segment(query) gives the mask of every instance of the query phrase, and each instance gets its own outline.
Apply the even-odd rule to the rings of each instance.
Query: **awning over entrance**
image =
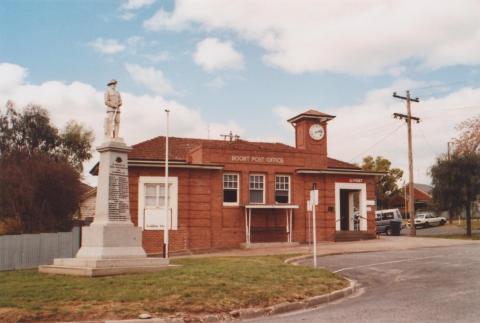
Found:
[[[287,242],[292,242],[292,229],[293,209],[298,209],[300,205],[288,204],[248,204],[244,206],[245,208],[246,245],[249,246],[251,242],[251,218],[253,209],[285,209],[286,222]]]

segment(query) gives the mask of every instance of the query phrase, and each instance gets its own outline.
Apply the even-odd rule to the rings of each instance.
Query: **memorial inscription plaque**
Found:
[[[128,176],[128,170],[126,162],[119,158],[115,159],[110,166],[109,181],[109,190],[108,213],[108,219],[111,221],[122,222],[126,222],[130,221],[129,210],[129,199]]]

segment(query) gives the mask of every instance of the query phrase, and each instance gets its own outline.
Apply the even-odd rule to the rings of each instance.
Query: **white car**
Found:
[[[425,212],[427,213],[420,213],[415,216],[415,227],[423,227],[423,228],[431,226],[435,226],[444,225],[446,222],[446,218],[441,216],[438,216],[433,213]]]

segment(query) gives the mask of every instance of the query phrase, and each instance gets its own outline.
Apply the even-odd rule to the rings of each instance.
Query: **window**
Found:
[[[250,191],[250,203],[257,204],[261,204],[265,203],[265,191],[264,187],[265,177],[264,175],[250,175],[250,181],[249,185]]]
[[[178,221],[178,177],[169,177],[169,211],[166,210],[165,195],[165,177],[155,177],[139,176],[138,207],[138,225],[145,230],[163,230],[166,221],[171,230],[176,230]]]
[[[152,208],[165,207],[165,183],[154,184],[150,183],[145,183],[145,208]],[[169,194],[169,199],[170,205],[172,200],[171,194]],[[172,191],[171,183],[169,184],[170,192]]]
[[[223,177],[223,201],[224,205],[238,205],[239,203],[239,175],[237,174],[224,174]]]
[[[282,203],[286,204],[290,203],[290,176],[286,175],[277,175],[275,179],[275,202],[278,203]]]

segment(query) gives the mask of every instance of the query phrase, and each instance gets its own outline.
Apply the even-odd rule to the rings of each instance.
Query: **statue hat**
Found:
[[[113,79],[106,85],[109,86],[113,84],[117,84],[117,81],[114,79]]]

